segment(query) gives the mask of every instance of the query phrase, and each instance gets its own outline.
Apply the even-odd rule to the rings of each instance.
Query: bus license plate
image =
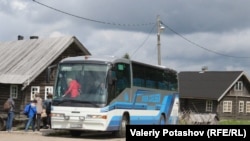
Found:
[[[73,128],[82,128],[82,124],[70,124],[70,127]]]

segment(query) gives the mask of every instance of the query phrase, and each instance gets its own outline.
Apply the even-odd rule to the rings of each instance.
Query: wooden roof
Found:
[[[6,42],[0,42],[0,83],[5,84],[23,84],[31,82],[33,80],[53,62],[57,58],[74,42],[86,55],[90,54],[88,50],[80,43],[76,37],[72,36],[62,36],[64,37],[44,38],[22,40],[18,40]]]
[[[179,88],[180,98],[184,98],[203,99],[210,99],[217,100],[219,101],[234,85],[240,78],[244,76],[247,80],[249,83],[249,80],[243,71],[215,71],[195,72],[183,71],[178,74],[179,84]]]

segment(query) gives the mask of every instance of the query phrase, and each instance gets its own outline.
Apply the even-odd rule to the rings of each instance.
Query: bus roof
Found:
[[[61,62],[61,63],[71,61],[92,61],[107,62],[114,62],[119,61],[128,63],[132,62],[128,59],[124,58],[120,58],[113,56],[97,56],[88,55],[84,56],[80,56],[70,57],[64,58]]]
[[[165,69],[172,71],[173,71],[177,72],[175,70],[167,68],[166,66],[156,65],[145,63],[137,61],[124,58],[120,58],[115,56],[99,56],[88,55],[84,56],[80,56],[70,57],[64,58],[61,62],[61,63],[71,61],[87,61],[85,60],[89,61],[104,62],[109,63],[107,62],[113,63],[117,62],[132,63],[146,66],[158,68]]]
[[[171,71],[176,73],[177,71],[173,69],[168,68],[165,66],[159,65],[155,65],[141,62],[132,60],[132,63],[141,65],[150,67],[158,69],[166,70]]]

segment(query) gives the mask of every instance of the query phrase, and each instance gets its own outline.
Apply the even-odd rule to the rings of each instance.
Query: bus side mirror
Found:
[[[116,81],[117,80],[115,71],[109,71],[108,76],[108,81],[109,85],[112,85],[114,81]]]
[[[51,80],[55,79],[55,75],[56,71],[55,68],[56,70],[57,65],[51,65],[53,66],[49,66],[47,69],[47,74],[46,79],[47,77],[46,82],[49,83],[50,83]]]

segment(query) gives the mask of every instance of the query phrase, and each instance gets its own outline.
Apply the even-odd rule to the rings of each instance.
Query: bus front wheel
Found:
[[[160,125],[166,125],[166,119],[164,115],[161,115],[159,122]]]
[[[127,116],[123,116],[122,119],[121,123],[120,124],[119,130],[114,132],[114,135],[119,138],[124,138],[126,135],[126,125],[128,125],[129,121],[128,122],[128,117]]]

